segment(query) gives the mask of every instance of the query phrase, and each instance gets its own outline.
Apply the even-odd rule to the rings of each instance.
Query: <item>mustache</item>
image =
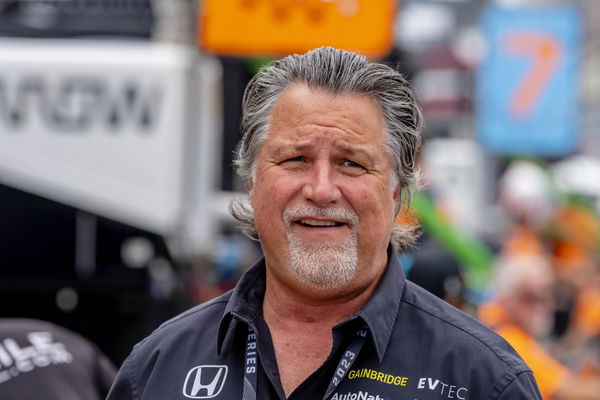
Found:
[[[358,216],[351,210],[341,208],[319,207],[312,205],[300,205],[285,209],[283,216],[284,220],[287,226],[291,226],[292,222],[302,218],[313,218],[330,219],[348,224],[350,228],[356,228],[358,221]]]

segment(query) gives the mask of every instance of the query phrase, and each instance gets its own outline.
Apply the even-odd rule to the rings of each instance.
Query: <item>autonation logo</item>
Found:
[[[345,394],[341,394],[335,393],[331,400],[386,400],[378,395],[372,395],[367,392],[359,391],[358,393],[354,392],[354,393],[350,392]]]

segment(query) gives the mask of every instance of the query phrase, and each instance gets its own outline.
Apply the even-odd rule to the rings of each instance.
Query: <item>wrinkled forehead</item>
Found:
[[[267,138],[271,141],[282,138],[287,140],[286,144],[303,145],[309,146],[314,143],[304,144],[300,143],[306,133],[311,133],[311,129],[329,129],[334,130],[341,125],[349,134],[347,142],[354,144],[372,143],[376,140],[381,152],[385,152],[392,166],[392,175],[395,183],[398,179],[390,148],[389,132],[382,112],[374,96],[368,94],[352,92],[332,93],[326,89],[310,87],[303,82],[296,82],[287,87],[277,98],[269,111],[268,121],[262,133],[257,137],[255,142],[258,146],[257,153],[261,151]],[[358,149],[350,149],[350,145],[337,141],[339,149],[359,151]],[[251,176],[255,177],[257,159],[253,158],[251,168]],[[365,137],[364,132],[372,134]]]
[[[302,83],[294,83],[285,89],[278,97],[271,110],[269,118],[269,127],[281,121],[285,121],[296,125],[308,120],[327,126],[339,121],[350,121],[357,131],[366,131],[375,130],[385,126],[383,115],[374,97],[366,94],[361,94],[352,92],[332,93],[324,89],[312,88]]]

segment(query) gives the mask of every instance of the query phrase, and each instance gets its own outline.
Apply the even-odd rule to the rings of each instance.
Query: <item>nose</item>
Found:
[[[341,191],[334,181],[333,176],[335,172],[326,160],[319,160],[313,164],[310,170],[308,180],[304,186],[302,191],[304,198],[310,200],[318,206],[324,207],[336,203],[341,197]]]

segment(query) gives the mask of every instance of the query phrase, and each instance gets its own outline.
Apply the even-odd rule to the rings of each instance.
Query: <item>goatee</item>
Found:
[[[324,208],[307,205],[287,209],[284,213],[284,220],[286,224],[286,234],[289,250],[289,268],[300,281],[313,288],[323,290],[339,288],[344,286],[356,275],[358,263],[358,252],[357,225],[358,219],[355,213],[347,209],[335,208]],[[346,222],[350,230],[350,235],[343,243],[321,242],[306,242],[295,235],[293,221],[301,217],[328,219]]]

